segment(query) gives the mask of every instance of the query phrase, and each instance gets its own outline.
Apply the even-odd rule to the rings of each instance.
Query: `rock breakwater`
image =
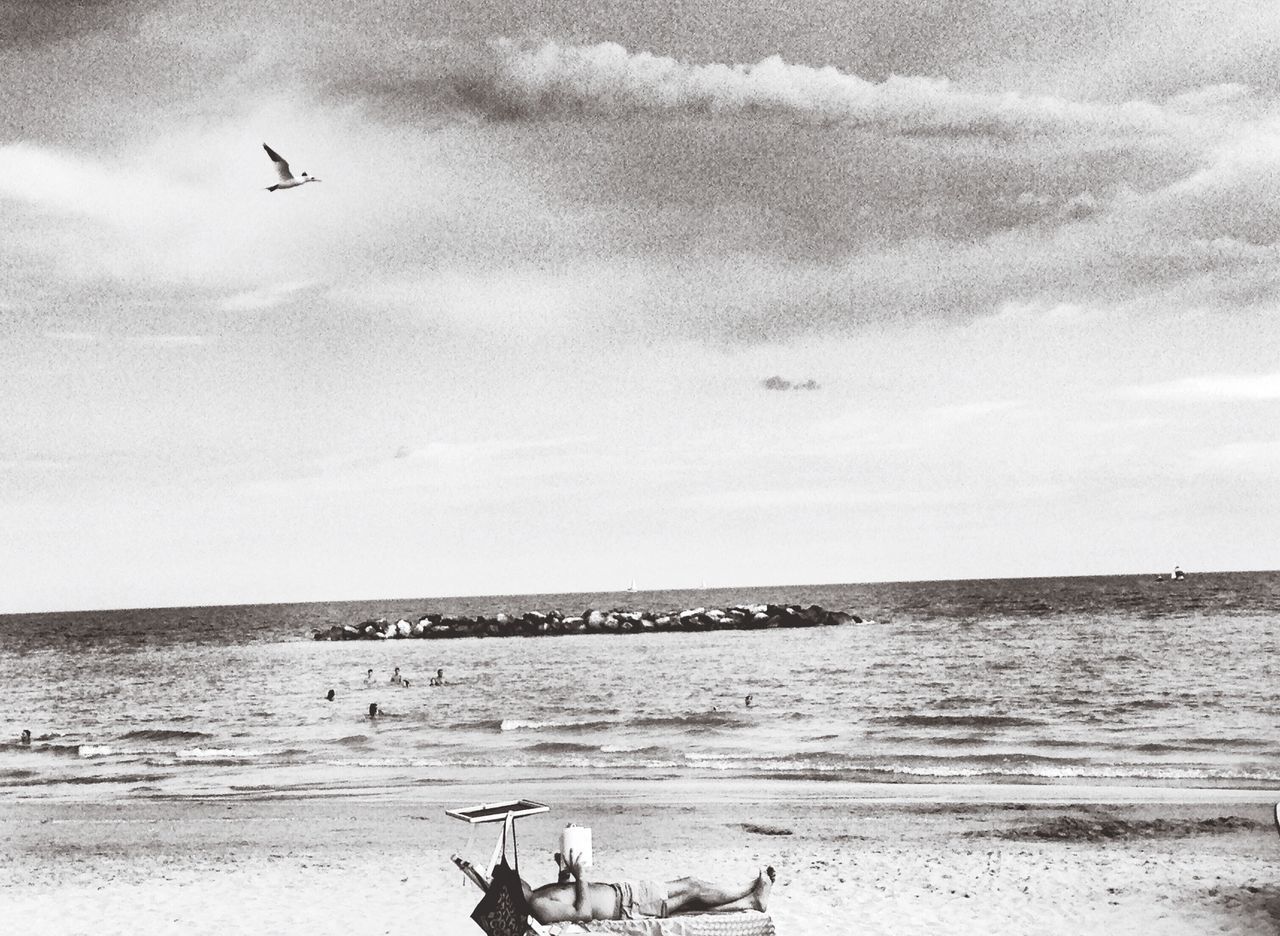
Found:
[[[414,623],[404,618],[393,622],[381,617],[354,624],[336,625],[314,632],[314,640],[438,639],[470,637],[525,637],[576,634],[628,633],[652,631],[702,631],[736,629],[746,630],[780,628],[823,627],[862,622],[861,617],[842,611],[828,610],[816,605],[805,607],[794,605],[757,604],[715,608],[698,608],[667,612],[587,609],[580,614],[567,615],[559,611],[528,612],[518,615],[502,613],[489,617],[474,617],[425,614]]]

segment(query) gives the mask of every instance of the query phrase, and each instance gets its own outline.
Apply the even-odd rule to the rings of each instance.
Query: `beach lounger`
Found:
[[[697,914],[679,914],[671,917],[634,920],[593,921],[588,923],[566,922],[548,925],[541,924],[530,917],[526,919],[526,936],[577,936],[581,934],[614,934],[618,936],[776,936],[776,930],[771,917],[766,913],[752,910]],[[487,891],[489,881],[468,863],[455,855],[453,860],[468,878],[479,888]]]
[[[777,936],[773,920],[768,914],[753,910],[738,911],[697,914],[680,914],[671,917],[635,920],[597,921],[586,923],[561,923],[543,928],[551,936],[576,936],[580,934],[615,934],[619,936]]]
[[[587,923],[565,922],[549,925],[540,924],[530,916],[523,898],[513,894],[509,913],[501,928],[505,933],[516,926],[523,926],[525,936],[574,936],[597,933],[621,936],[777,936],[773,921],[767,913],[753,910],[684,914],[661,918],[597,921]],[[524,800],[487,804],[462,810],[449,810],[446,814],[473,824],[503,821],[503,833],[496,846],[490,867],[511,874],[506,865],[507,840],[510,836],[513,862],[518,862],[514,822],[517,817],[547,811],[547,805]],[[466,877],[489,897],[492,880],[456,854],[451,858]],[[473,913],[473,918],[488,932],[494,931]]]

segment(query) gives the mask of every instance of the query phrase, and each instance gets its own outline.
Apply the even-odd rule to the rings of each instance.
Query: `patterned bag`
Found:
[[[524,936],[528,928],[529,905],[525,899],[520,877],[517,870],[508,865],[506,855],[507,829],[511,826],[512,854],[518,868],[518,859],[515,843],[514,824],[509,816],[503,827],[502,858],[493,870],[491,883],[484,896],[471,913],[472,919],[490,936]]]

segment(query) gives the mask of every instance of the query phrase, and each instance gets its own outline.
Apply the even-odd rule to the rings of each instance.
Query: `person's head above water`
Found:
[[[335,698],[335,690],[329,689],[326,695],[326,699],[329,701],[333,701]]]
[[[378,715],[378,703],[370,703],[368,713],[369,717],[372,718]]]
[[[31,740],[31,731],[28,729],[23,729],[21,733],[20,744],[30,744]]]

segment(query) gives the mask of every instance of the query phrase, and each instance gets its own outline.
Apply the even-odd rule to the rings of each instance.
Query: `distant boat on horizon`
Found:
[[[637,588],[636,583],[634,577],[628,586],[624,591],[626,593],[633,593],[637,592]]]

